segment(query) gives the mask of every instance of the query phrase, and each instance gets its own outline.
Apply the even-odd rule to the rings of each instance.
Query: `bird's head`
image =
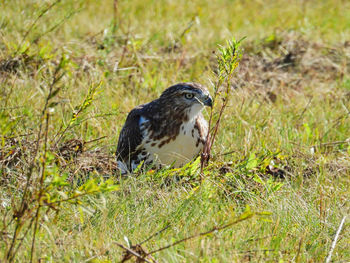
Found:
[[[212,107],[212,99],[207,89],[203,86],[197,83],[180,83],[167,88],[161,95],[160,100],[170,106],[176,111],[183,111],[188,113],[190,119],[195,116],[206,106]]]

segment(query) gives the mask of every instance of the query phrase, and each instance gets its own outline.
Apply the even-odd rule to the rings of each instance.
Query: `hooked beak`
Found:
[[[213,105],[212,100],[210,96],[206,97],[208,98],[202,103],[206,106],[212,107]]]

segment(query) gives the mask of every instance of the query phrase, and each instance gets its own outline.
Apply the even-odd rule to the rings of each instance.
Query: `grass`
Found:
[[[159,262],[316,262],[325,261],[341,221],[350,211],[350,143],[350,86],[349,3],[340,0],[312,1],[118,1],[117,20],[113,21],[113,1],[25,1],[4,1],[0,2],[0,144],[1,257],[4,262],[15,230],[15,224],[31,165],[34,183],[44,179],[43,184],[30,184],[27,217],[16,242],[21,245],[13,261],[82,262],[113,262],[122,260],[124,251],[116,243],[129,247],[141,242],[163,228],[168,227],[141,246],[150,252],[179,240],[228,224],[245,214],[254,216],[224,229],[182,242],[152,255]],[[244,54],[233,81],[230,101],[224,113],[209,165],[205,170],[205,179],[200,183],[198,161],[178,170],[167,169],[142,173],[126,178],[116,176],[114,155],[119,133],[127,113],[137,105],[154,99],[167,87],[177,82],[194,81],[204,84],[213,92],[211,81],[215,82],[217,66],[214,51],[234,36],[238,39],[247,36],[243,43]],[[349,216],[347,217],[332,255],[333,262],[346,262],[350,260]],[[42,195],[44,189],[56,203],[55,210],[46,208],[47,200]],[[39,210],[34,253],[32,251],[35,211]],[[106,185],[98,178],[112,176]],[[62,201],[68,197],[73,197],[69,202]],[[41,123],[43,132],[38,132]]]

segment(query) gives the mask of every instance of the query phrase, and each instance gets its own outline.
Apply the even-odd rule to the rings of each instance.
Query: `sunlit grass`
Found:
[[[110,169],[96,169],[113,160],[119,132],[128,112],[135,106],[157,98],[166,87],[177,82],[194,81],[204,84],[213,92],[216,64],[214,51],[229,39],[248,36],[242,45],[246,50],[234,81],[229,104],[223,117],[209,167],[204,171],[205,179],[200,180],[198,162],[182,170],[165,169],[119,179],[112,173],[119,187],[117,191],[81,197],[81,206],[64,203],[57,214],[52,211],[41,217],[34,260],[76,262],[115,262],[122,259],[122,250],[115,242],[127,245],[126,239],[136,244],[168,225],[167,229],[141,246],[146,250],[151,251],[181,239],[231,222],[249,207],[254,212],[267,212],[271,215],[258,216],[204,237],[192,239],[152,255],[160,262],[227,262],[270,261],[317,262],[325,260],[342,217],[349,213],[350,177],[350,158],[349,49],[350,7],[347,1],[149,1],[118,1],[118,26],[113,34],[113,1],[61,1],[41,17],[22,42],[23,36],[50,1],[15,1],[0,1],[0,128],[1,148],[7,151],[12,137],[20,141],[19,149],[29,154],[39,126],[41,113],[55,69],[62,56],[66,57],[65,74],[57,84],[61,91],[52,99],[48,129],[48,146],[54,146],[60,132],[69,126],[60,143],[73,139],[87,142],[98,139],[83,146],[90,156],[64,163],[53,148],[47,166],[52,173],[71,175],[69,189],[78,188],[83,180],[78,176],[110,176]],[[10,220],[14,210],[11,198],[17,201],[23,190],[28,157],[24,153],[15,167],[6,164],[0,151],[0,181],[1,227]],[[336,263],[350,260],[348,221],[347,220],[331,257]],[[17,262],[29,261],[32,242],[31,234],[25,238],[17,256]],[[91,102],[72,123],[72,118],[95,85],[99,87]],[[13,228],[2,234],[2,240],[9,242]],[[6,243],[0,242],[1,260],[5,259]],[[288,51],[295,57],[288,62]]]

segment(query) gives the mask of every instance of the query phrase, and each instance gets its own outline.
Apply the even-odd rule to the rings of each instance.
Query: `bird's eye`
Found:
[[[195,96],[191,93],[186,93],[185,96],[186,99],[191,99]]]

